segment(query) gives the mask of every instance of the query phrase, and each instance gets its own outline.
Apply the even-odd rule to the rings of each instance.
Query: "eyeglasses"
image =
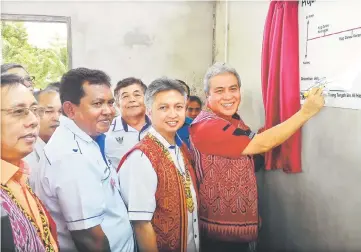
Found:
[[[35,76],[28,76],[24,77],[24,81],[25,80],[29,82],[34,82],[35,80]]]
[[[33,106],[34,107],[26,108],[17,108],[5,109],[1,109],[1,111],[5,111],[6,112],[14,117],[18,118],[22,118],[26,117],[31,111],[35,116],[40,117],[42,117],[44,114],[44,109],[39,107]]]

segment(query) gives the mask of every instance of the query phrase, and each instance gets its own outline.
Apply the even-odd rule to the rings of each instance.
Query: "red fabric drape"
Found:
[[[262,55],[262,90],[266,116],[265,123],[265,129],[270,128],[284,121],[290,117],[300,109],[300,103],[299,92],[300,88],[299,67],[299,46],[298,23],[298,1],[271,1],[265,25]],[[301,132],[299,131],[288,140],[280,146],[265,154],[265,162],[266,170],[275,169],[284,169],[285,172],[294,173],[301,172]]]

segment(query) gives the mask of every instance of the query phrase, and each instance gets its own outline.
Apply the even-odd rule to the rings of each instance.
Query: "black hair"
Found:
[[[147,88],[147,86],[139,79],[133,77],[129,77],[119,81],[117,84],[115,89],[114,90],[114,96],[117,97],[118,97],[119,93],[118,95],[120,89],[127,87],[134,84],[139,84],[142,89],[144,94],[146,92]]]
[[[105,85],[111,87],[110,81],[110,77],[104,72],[100,70],[96,70],[85,68],[76,68],[69,71],[62,76],[60,83],[60,97],[62,105],[65,101],[69,101],[74,104],[79,105],[81,98],[85,95],[83,87],[84,84],[87,83],[90,85]]]
[[[33,92],[33,94],[37,101],[39,101],[39,99],[42,94],[51,93],[59,93],[59,88],[58,88],[55,86],[47,86],[45,89]]]
[[[194,102],[194,101],[198,103],[200,106],[201,107],[202,107],[202,103],[201,99],[197,96],[189,96],[189,102]]]
[[[15,63],[5,63],[7,64],[2,64],[1,67],[1,74],[5,73],[9,70],[15,68],[21,68],[25,70],[25,69],[22,65]]]
[[[54,89],[59,91],[60,89],[60,82],[53,82],[49,84],[46,88],[47,90],[49,88]]]
[[[159,93],[161,92],[174,90],[180,93],[180,94],[186,98],[187,94],[186,95],[186,90],[181,86],[177,80],[171,79],[166,77],[162,77],[155,80],[149,85],[145,94],[145,103],[148,108],[151,108],[153,101],[154,97]]]
[[[21,77],[15,74],[2,74],[1,77],[1,87],[10,86],[8,87],[13,87],[19,85],[24,85],[24,79]]]
[[[182,85],[186,92],[188,97],[190,96],[190,88],[184,81],[177,79],[175,80],[177,81]]]

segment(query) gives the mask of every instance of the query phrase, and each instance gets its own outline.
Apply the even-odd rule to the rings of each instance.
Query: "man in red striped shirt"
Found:
[[[248,251],[249,243],[257,239],[259,223],[258,208],[258,198],[256,181],[252,156],[258,154],[266,152],[283,143],[312,117],[318,113],[325,103],[322,94],[322,89],[313,89],[301,109],[294,115],[286,121],[259,134],[252,132],[249,127],[245,124],[237,113],[241,98],[240,94],[241,80],[235,69],[223,63],[216,63],[208,69],[204,79],[204,87],[207,98],[207,107],[193,122],[190,129],[191,148],[195,163],[199,188],[200,207],[199,211],[202,249],[207,252],[216,251]]]

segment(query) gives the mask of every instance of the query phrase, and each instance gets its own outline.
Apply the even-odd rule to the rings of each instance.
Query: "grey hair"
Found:
[[[33,93],[34,96],[39,103],[39,99],[42,94],[53,93],[58,93],[59,95],[59,89],[56,87],[51,86],[49,87],[48,87],[43,90],[37,91]]]
[[[183,97],[184,95],[185,101],[187,98],[187,94],[185,90],[181,84],[176,80],[171,79],[166,77],[162,77],[155,80],[149,85],[145,93],[145,104],[148,109],[151,109],[151,107],[154,101],[154,97],[159,93],[165,91],[169,91],[173,90],[178,91]]]
[[[1,67],[1,74],[5,73],[9,70],[16,68],[21,68],[25,70],[26,72],[26,69],[21,65],[17,63],[4,63],[6,64],[2,64]]]
[[[233,74],[236,78],[238,82],[238,86],[241,87],[241,80],[239,75],[235,69],[236,68],[234,68],[227,64],[222,62],[216,62],[210,67],[208,69],[204,77],[204,81],[203,79],[204,85],[204,90],[207,94],[209,93],[210,83],[210,79],[214,77],[222,74],[227,73]]]

